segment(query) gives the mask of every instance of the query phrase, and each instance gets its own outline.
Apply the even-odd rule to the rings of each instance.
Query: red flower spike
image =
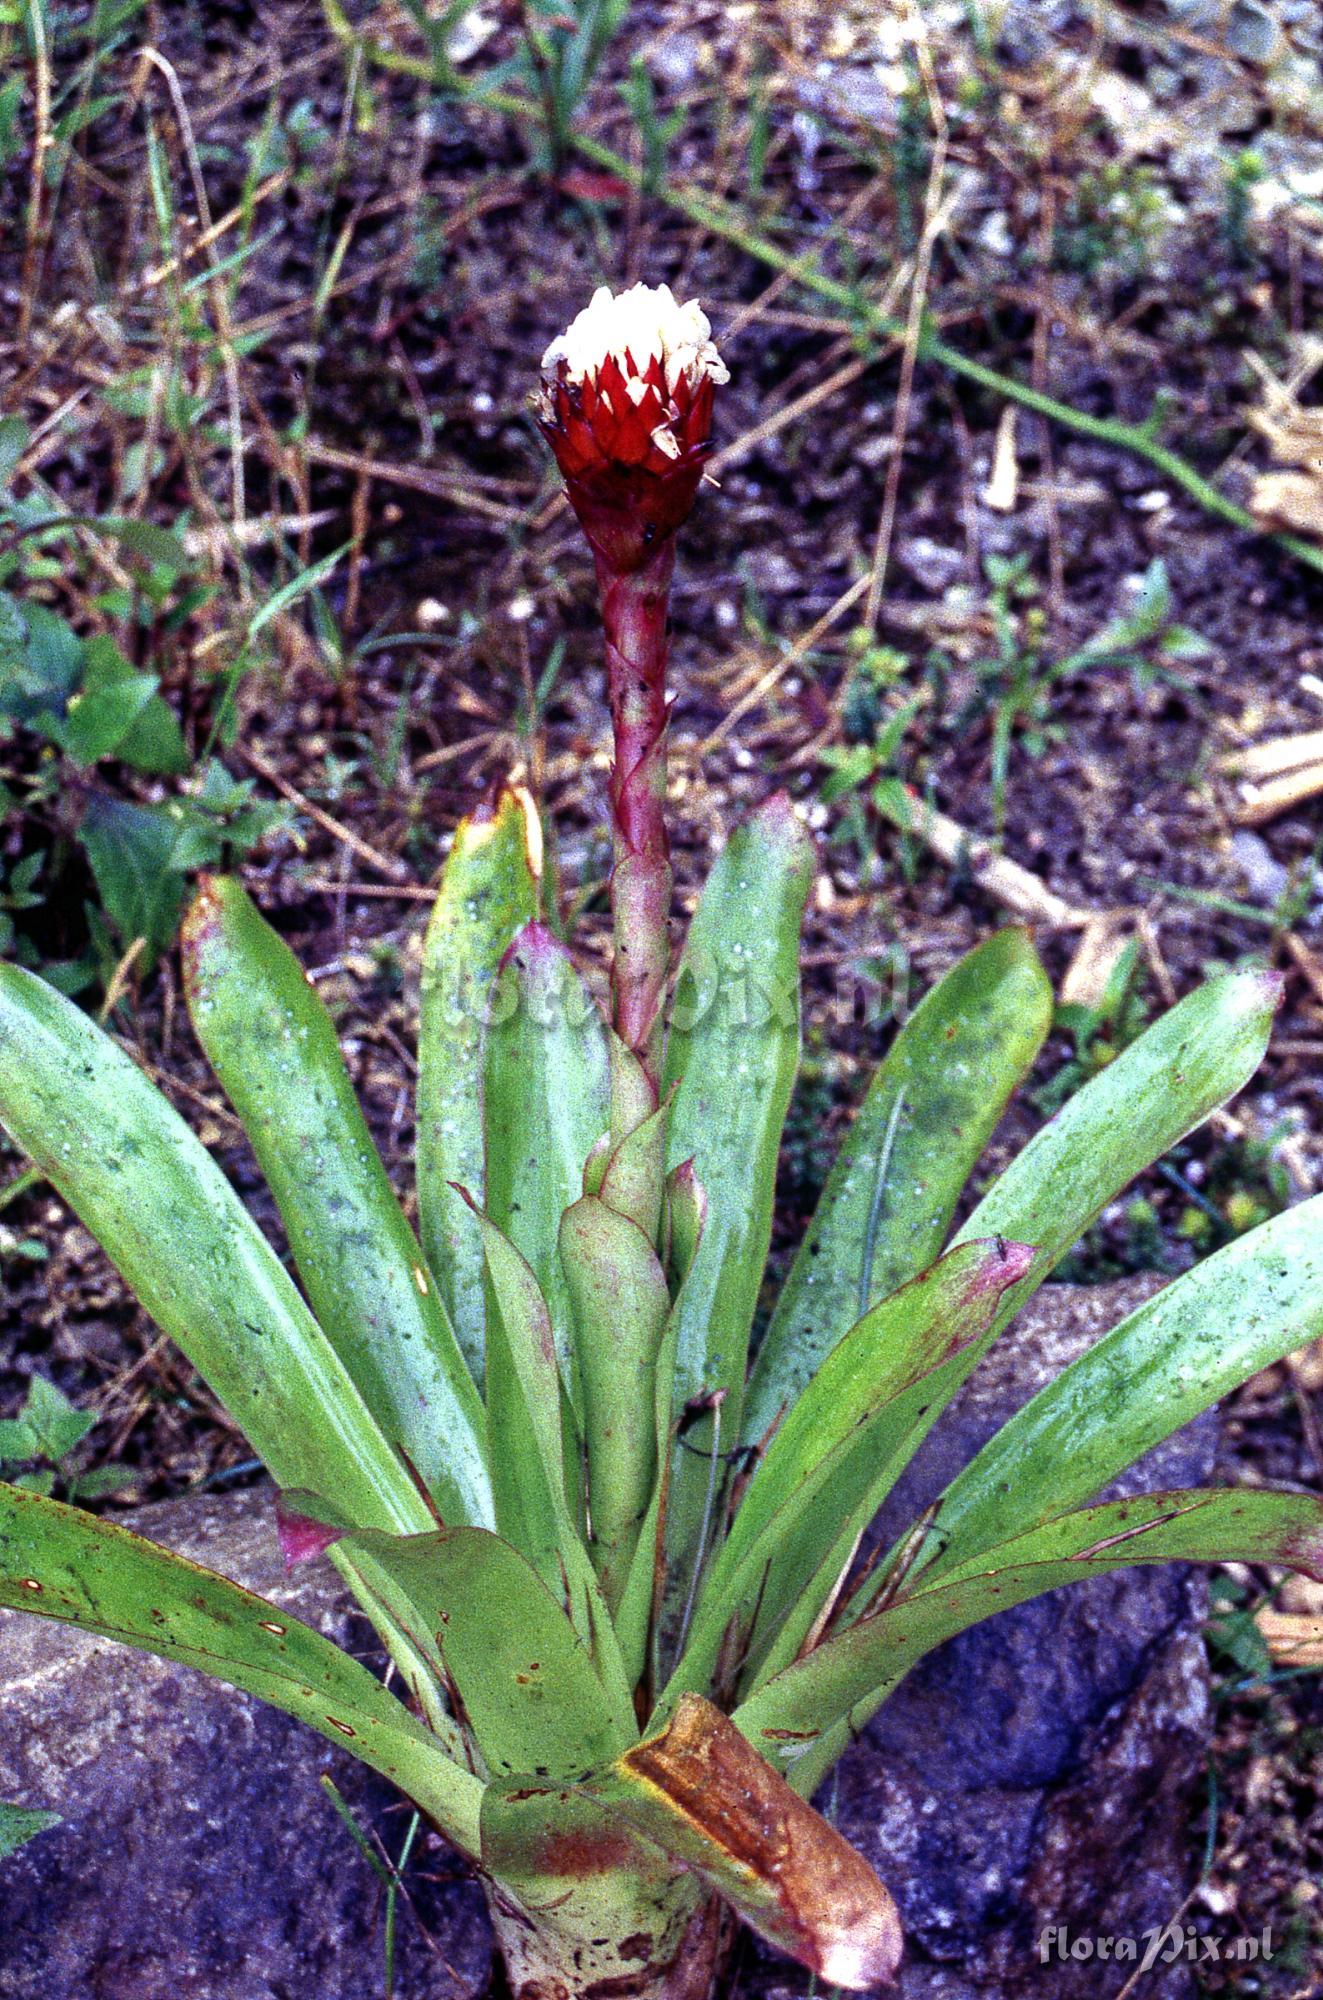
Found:
[[[615,752],[610,791],[615,857],[611,886],[615,947],[613,982],[615,1026],[656,1085],[662,1000],[670,967],[669,926],[672,886],[665,818],[667,606],[676,532],[692,508],[709,450],[714,386],[729,379],[697,302],[679,306],[666,286],[652,290],[640,285],[615,298],[604,287],[545,354],[537,416],[566,482],[568,497],[595,554],[605,633]]]
[[[692,507],[709,450],[713,387],[728,378],[698,304],[678,305],[667,288],[637,287],[615,299],[604,287],[545,355],[538,418],[566,481],[568,496],[595,551],[619,575],[642,567],[662,539],[675,533]]]

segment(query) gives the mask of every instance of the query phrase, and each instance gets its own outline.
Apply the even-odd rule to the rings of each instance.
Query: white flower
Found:
[[[667,285],[652,288],[638,284],[616,296],[604,285],[594,295],[590,303],[548,347],[541,362],[545,377],[554,378],[563,365],[567,382],[578,383],[590,376],[595,378],[608,356],[613,356],[625,377],[627,390],[635,403],[641,403],[647,390],[643,380],[654,360],[660,363],[667,391],[672,396],[683,378],[692,389],[705,374],[717,385],[729,381],[729,374],[712,341],[710,323],[695,299],[680,306]]]

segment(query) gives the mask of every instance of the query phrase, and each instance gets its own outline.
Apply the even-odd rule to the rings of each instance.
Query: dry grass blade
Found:
[[[1255,1624],[1276,1667],[1323,1668],[1323,1614],[1298,1614],[1278,1611],[1265,1605],[1255,1615]]]
[[[384,854],[316,804],[284,777],[269,760],[250,746],[244,746],[240,753],[248,764],[302,813],[310,818],[376,871],[396,883],[407,881],[410,874],[406,864],[394,857]]]
[[[965,866],[983,891],[1023,921],[1069,930],[1096,923],[1099,913],[1069,905],[1046,886],[1039,877],[1010,858],[996,851],[990,843],[923,801],[906,786],[903,807],[898,798],[894,808],[879,797],[879,807],[898,829],[916,838],[948,866]]]
[[[1323,343],[1310,341],[1303,364],[1290,383],[1282,384],[1259,365],[1264,391],[1264,403],[1250,414],[1250,424],[1267,441],[1273,458],[1285,469],[1256,474],[1249,498],[1250,511],[1265,529],[1287,529],[1323,543],[1323,407],[1301,403],[1296,392],[1299,383],[1323,364]]]

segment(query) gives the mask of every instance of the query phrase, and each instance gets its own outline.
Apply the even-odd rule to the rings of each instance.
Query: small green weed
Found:
[[[131,1469],[115,1465],[91,1466],[83,1446],[99,1420],[97,1412],[76,1408],[57,1386],[41,1375],[32,1376],[24,1405],[16,1418],[0,1420],[0,1477],[28,1490],[61,1497],[72,1504],[102,1499],[132,1484],[135,1476]]]

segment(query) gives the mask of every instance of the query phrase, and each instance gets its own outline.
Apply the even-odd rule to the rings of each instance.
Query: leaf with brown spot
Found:
[[[366,1668],[312,1628],[291,1617],[273,1618],[271,1604],[226,1578],[78,1508],[0,1483],[0,1605],[28,1610],[198,1669],[259,1697],[352,1749],[361,1760],[394,1781],[466,1852],[476,1852],[481,1782],[450,1759],[438,1742]]]
[[[831,1983],[859,1991],[890,1983],[903,1949],[900,1919],[891,1896],[864,1858],[793,1790],[729,1720],[701,1696],[684,1695],[666,1729],[625,1753],[608,1771],[582,1787],[719,1892],[760,1935]]]

